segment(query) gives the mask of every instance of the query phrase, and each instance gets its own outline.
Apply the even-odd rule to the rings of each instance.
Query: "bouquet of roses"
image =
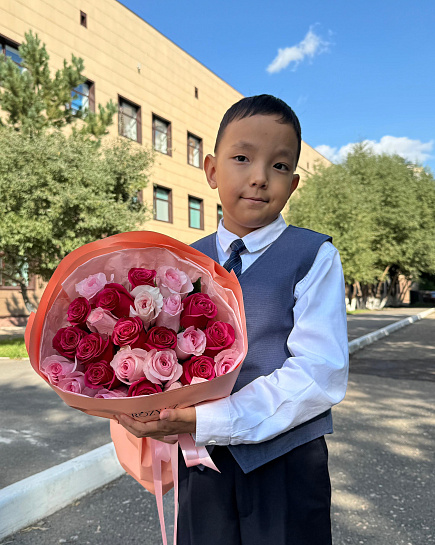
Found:
[[[230,394],[247,350],[246,335],[240,286],[234,276],[194,249],[166,236],[148,232],[133,232],[114,236],[84,246],[69,254],[61,263],[47,286],[36,314],[31,316],[26,332],[26,340],[32,366],[69,405],[94,415],[107,417],[126,412],[144,421],[156,418],[159,410],[168,407],[184,407]],[[207,385],[214,378],[215,385]]]

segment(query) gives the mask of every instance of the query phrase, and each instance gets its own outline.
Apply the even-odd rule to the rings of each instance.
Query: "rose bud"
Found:
[[[185,359],[193,355],[196,356],[203,354],[206,347],[206,338],[205,334],[202,330],[193,328],[195,326],[190,326],[184,331],[178,334],[178,340],[176,350],[177,358]]]
[[[72,373],[60,381],[59,380],[58,387],[67,392],[85,395],[89,397],[93,397],[95,395],[96,391],[87,387],[86,386],[84,380],[84,372],[75,372]]]
[[[86,324],[91,332],[96,332],[102,335],[112,335],[114,327],[118,319],[118,318],[109,311],[100,307],[99,307],[92,310],[87,319]]]
[[[206,339],[206,348],[204,354],[213,357],[222,350],[230,347],[234,343],[235,337],[234,328],[228,323],[217,321],[208,326],[205,331]]]
[[[163,326],[178,332],[180,325],[180,316],[183,309],[183,305],[180,294],[173,294],[163,300],[163,305],[161,310],[157,317],[156,322],[156,326]]]
[[[156,271],[143,268],[131,268],[128,274],[128,280],[132,288],[133,289],[140,285],[149,285],[153,287],[155,286],[154,280],[156,276]]]
[[[183,373],[180,379],[181,383],[184,385],[190,384],[193,377],[199,377],[208,380],[215,378],[214,362],[213,358],[203,355],[200,356],[194,356],[189,360],[183,363]]]
[[[79,361],[84,364],[88,364],[95,361],[101,361],[99,360],[110,361],[113,357],[113,346],[110,337],[105,338],[97,333],[90,333],[83,338],[80,342],[77,349],[76,356]]]
[[[100,389],[96,394],[94,397],[97,398],[111,399],[112,398],[127,397],[128,392],[127,388],[123,387],[122,387],[111,390],[109,390],[105,388]]]
[[[108,281],[104,273],[98,273],[89,276],[85,279],[75,285],[76,290],[80,295],[88,300],[92,299],[94,296],[104,288]]]
[[[118,317],[129,316],[130,307],[134,302],[134,298],[121,284],[115,283],[107,283],[103,290],[99,292],[95,300],[96,306],[108,310]]]
[[[128,346],[120,350],[119,350],[110,363],[114,370],[117,377],[124,383],[130,385],[134,382],[144,377],[143,369],[147,353],[144,349],[136,348],[132,349]]]
[[[79,345],[82,339],[89,334],[77,326],[70,326],[68,327],[59,329],[53,338],[52,345],[57,352],[63,356],[70,359],[74,359]]]
[[[170,349],[175,350],[177,343],[177,334],[171,329],[164,327],[152,327],[146,335],[145,346],[147,350],[155,349],[162,350]]]
[[[193,290],[193,285],[188,275],[182,271],[176,268],[168,266],[162,266],[157,269],[156,282],[157,287],[159,287],[163,297],[168,297],[173,294],[180,294],[182,298]]]
[[[151,382],[145,378],[142,378],[131,385],[128,391],[128,397],[132,397],[144,395],[148,395],[162,392],[162,387],[159,385]]]
[[[160,351],[153,349],[147,353],[144,364],[143,370],[146,378],[151,382],[161,384],[162,382],[171,383],[179,379],[183,371],[183,367],[179,364],[174,350],[166,350]]]
[[[84,381],[86,386],[93,389],[100,389],[105,386],[108,390],[120,384],[119,380],[115,375],[114,370],[106,361],[99,361],[89,364],[84,375]]]
[[[209,320],[215,317],[217,313],[217,308],[211,299],[207,294],[199,293],[195,293],[185,298],[183,302],[184,306],[184,309],[181,314],[181,327],[186,329],[191,326],[193,326],[198,329],[204,329],[206,326]]]
[[[53,355],[47,357],[42,361],[40,365],[40,369],[48,378],[50,383],[54,385],[58,385],[59,381],[64,379],[68,375],[75,371],[76,367],[76,363],[69,360],[62,356]]]
[[[116,324],[113,331],[112,342],[119,346],[125,346],[129,345],[133,348],[145,348],[146,333],[145,333],[142,321],[137,317],[126,318],[120,318]]]
[[[214,359],[215,363],[215,368],[216,376],[220,376],[225,374],[231,371],[236,367],[236,363],[239,353],[234,349],[226,349],[217,354]]]
[[[161,310],[163,305],[163,297],[158,288],[145,285],[138,286],[132,290],[131,294],[134,298],[134,308],[130,307],[130,316],[138,316],[142,321],[146,329],[154,322]]]
[[[91,311],[91,307],[89,302],[86,298],[82,297],[78,297],[71,302],[68,308],[67,314],[67,318],[69,322],[73,325],[84,323],[87,319]]]

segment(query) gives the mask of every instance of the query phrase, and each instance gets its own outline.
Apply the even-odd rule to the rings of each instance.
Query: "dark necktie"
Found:
[[[241,273],[242,267],[242,261],[240,255],[241,252],[246,249],[245,245],[242,239],[237,239],[231,243],[230,247],[232,252],[228,260],[224,263],[223,267],[229,271],[233,270],[237,277],[239,277]]]

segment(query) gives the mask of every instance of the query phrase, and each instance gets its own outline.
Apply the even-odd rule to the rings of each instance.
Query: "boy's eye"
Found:
[[[282,163],[277,163],[273,166],[278,170],[286,170],[288,171],[289,169],[287,165]]]
[[[237,155],[233,158],[238,162],[245,162],[247,159],[247,157],[243,155]]]

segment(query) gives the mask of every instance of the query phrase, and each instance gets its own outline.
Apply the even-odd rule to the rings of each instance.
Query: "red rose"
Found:
[[[113,358],[113,345],[110,337],[106,338],[103,337],[97,333],[90,333],[83,338],[80,342],[77,349],[76,356],[81,363],[88,364],[92,362],[102,360],[110,362]]]
[[[190,384],[193,377],[198,377],[203,378],[207,380],[211,380],[216,376],[214,366],[215,363],[212,357],[203,355],[199,356],[194,356],[189,360],[183,363],[183,373],[180,379],[181,383],[184,385]]]
[[[130,306],[134,306],[134,299],[126,289],[121,284],[115,283],[109,283],[96,295],[95,306],[111,311],[115,316],[119,317],[129,316]]]
[[[80,324],[86,322],[87,318],[91,311],[91,306],[86,298],[82,297],[78,297],[71,302],[68,308],[67,314],[67,318],[70,323],[74,325]]]
[[[59,329],[53,339],[52,344],[53,348],[61,355],[67,358],[74,360],[80,341],[89,334],[87,332],[76,326],[71,326]]]
[[[158,327],[154,327],[149,330],[146,336],[145,345],[146,350],[150,350],[154,348],[158,350],[163,350],[170,349],[175,350],[177,343],[177,335],[174,330],[162,326]]]
[[[117,322],[114,327],[112,338],[113,343],[119,346],[125,346],[129,345],[133,348],[144,348],[144,344],[146,339],[146,334],[144,330],[143,324],[141,319],[137,317],[130,317],[126,318],[120,318]]]
[[[132,289],[140,285],[146,285],[155,286],[154,280],[156,276],[156,270],[150,270],[143,268],[131,268],[128,274],[128,279],[131,285]]]
[[[86,386],[93,389],[100,389],[103,387],[111,389],[121,384],[114,372],[114,369],[105,361],[98,361],[90,364],[89,365],[84,375],[84,381]]]
[[[132,397],[143,395],[148,395],[162,392],[162,388],[160,385],[152,383],[147,378],[142,378],[132,384],[129,388],[127,396]]]
[[[207,294],[198,293],[194,293],[183,300],[184,309],[181,314],[181,318],[180,325],[185,329],[193,325],[197,329],[204,329],[208,321],[216,316],[217,312],[217,308],[216,306]]]
[[[205,355],[213,357],[222,350],[230,347],[234,343],[235,337],[234,328],[229,324],[224,322],[216,321],[207,327],[205,331],[206,339],[206,348],[204,352]]]

